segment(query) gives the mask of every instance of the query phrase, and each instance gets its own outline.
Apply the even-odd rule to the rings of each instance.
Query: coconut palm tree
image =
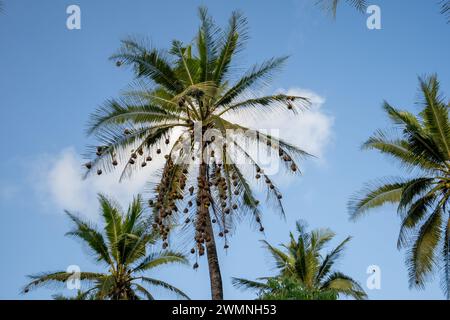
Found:
[[[364,143],[363,148],[376,150],[392,157],[402,165],[410,175],[406,178],[394,178],[386,179],[374,185],[370,185],[352,199],[349,204],[352,219],[357,219],[371,209],[389,203],[397,204],[397,210],[402,221],[398,241],[398,248],[407,248],[407,264],[409,271],[409,281],[411,287],[423,288],[428,276],[441,265],[443,272],[443,286],[448,295],[450,284],[449,246],[450,226],[449,212],[447,206],[450,195],[450,140],[449,103],[445,101],[440,89],[437,76],[433,75],[425,79],[419,79],[422,98],[419,102],[423,109],[417,116],[407,111],[402,111],[385,102],[383,107],[395,128],[393,132],[378,131]]]
[[[256,290],[260,299],[299,299],[303,300],[326,299],[337,299],[340,294],[363,300],[367,297],[361,286],[350,277],[340,272],[333,270],[333,266],[341,256],[346,244],[350,241],[351,237],[348,237],[335,248],[324,256],[322,252],[326,244],[334,238],[335,233],[328,229],[317,229],[307,233],[306,224],[297,221],[296,226],[298,236],[296,237],[290,232],[290,242],[282,245],[280,250],[263,240],[265,246],[272,256],[279,274],[273,277],[263,277],[255,281],[237,278],[233,278],[233,285],[238,288]]]
[[[216,26],[204,7],[199,9],[200,27],[194,40],[186,45],[175,39],[169,52],[150,48],[134,39],[124,39],[122,48],[111,58],[119,66],[129,65],[133,67],[137,79],[132,89],[120,99],[109,101],[92,115],[89,130],[101,143],[91,151],[93,156],[86,165],[88,173],[100,174],[114,169],[122,162],[122,178],[127,177],[138,169],[150,165],[152,160],[159,157],[164,164],[154,188],[154,195],[148,202],[153,211],[153,226],[163,236],[165,249],[169,244],[169,232],[176,226],[185,225],[180,229],[188,231],[193,243],[191,251],[198,258],[206,253],[209,268],[212,299],[223,299],[222,281],[216,246],[216,235],[224,239],[224,249],[229,247],[228,238],[237,222],[243,217],[248,216],[255,222],[260,231],[264,231],[259,203],[251,186],[252,181],[264,181],[263,185],[279,210],[283,215],[282,196],[278,188],[260,165],[262,160],[256,158],[249,148],[248,144],[257,146],[273,152],[282,159],[288,172],[299,173],[297,162],[308,154],[289,143],[258,130],[251,130],[243,124],[231,121],[230,115],[239,116],[244,123],[248,117],[271,114],[277,116],[285,110],[294,114],[309,103],[305,97],[282,94],[258,96],[258,92],[286,61],[286,57],[270,59],[262,64],[253,66],[243,76],[236,78],[234,59],[242,49],[246,39],[246,19],[238,12],[232,13],[227,30],[223,30]],[[200,266],[195,261],[194,268]],[[233,135],[228,134],[233,129]]]
[[[148,252],[148,247],[155,244],[157,240],[157,235],[148,224],[148,219],[144,217],[140,196],[136,197],[130,205],[127,212],[123,213],[118,205],[103,195],[99,195],[99,200],[101,207],[101,214],[105,223],[103,234],[94,226],[71,213],[66,212],[75,225],[74,229],[67,233],[67,235],[81,240],[97,260],[109,269],[107,273],[91,272],[79,272],[79,280],[87,286],[77,293],[75,299],[118,300],[155,299],[147,287],[159,287],[167,290],[182,298],[188,298],[185,293],[164,281],[149,277],[144,274],[150,270],[166,264],[187,264],[187,259],[180,253],[168,251],[157,252],[157,251]],[[63,271],[58,271],[29,276],[33,280],[23,288],[23,294],[42,286],[50,286],[59,285],[63,288],[68,280],[74,279],[74,273]],[[54,299],[64,299],[63,295],[56,295]]]

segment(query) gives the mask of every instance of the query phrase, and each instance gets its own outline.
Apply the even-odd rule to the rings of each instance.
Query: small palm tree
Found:
[[[386,179],[374,185],[370,185],[352,199],[349,204],[352,219],[358,218],[371,209],[389,203],[395,203],[402,221],[398,241],[398,248],[407,247],[407,264],[409,271],[409,281],[411,287],[423,288],[428,276],[441,265],[443,272],[443,286],[448,295],[450,286],[449,242],[450,236],[450,219],[447,205],[450,195],[450,140],[449,103],[445,101],[441,93],[437,76],[433,75],[425,79],[419,79],[422,98],[420,104],[423,108],[418,116],[406,111],[397,110],[385,101],[383,107],[395,127],[393,132],[378,131],[363,145],[363,149],[375,149],[396,159],[408,172],[414,174],[406,178],[398,178]]]
[[[74,299],[119,300],[155,299],[147,287],[161,287],[183,298],[189,298],[182,291],[163,281],[148,277],[143,274],[150,270],[161,265],[177,263],[186,264],[187,260],[182,254],[170,251],[158,252],[148,252],[148,246],[153,244],[157,241],[156,232],[149,232],[147,220],[143,215],[140,196],[136,197],[130,205],[126,214],[121,212],[120,207],[111,200],[102,195],[99,195],[102,216],[105,222],[103,234],[91,224],[68,212],[66,212],[76,227],[66,235],[82,240],[98,261],[108,268],[108,273],[86,272],[80,272],[79,277],[80,281],[88,286],[83,291],[79,291]],[[22,289],[24,293],[41,286],[58,284],[64,286],[67,281],[73,279],[74,273],[60,271],[29,276],[33,280]],[[60,294],[54,299],[65,299]]]
[[[259,291],[259,299],[303,299],[307,300],[320,299],[337,299],[339,295],[351,296],[357,299],[363,299],[367,297],[361,286],[354,280],[341,272],[333,271],[333,266],[340,257],[346,244],[351,240],[349,236],[335,248],[323,257],[321,252],[325,245],[334,238],[335,233],[328,229],[317,229],[307,233],[305,224],[297,221],[297,238],[290,232],[290,243],[282,245],[282,249],[275,248],[265,241],[265,246],[274,258],[279,273],[277,276],[260,278],[256,281],[237,278],[233,278],[233,285],[238,288],[250,289]]]
[[[240,13],[234,12],[231,17],[227,31],[216,26],[204,7],[199,9],[201,24],[196,37],[191,43],[185,44],[178,40],[172,41],[172,47],[168,52],[150,48],[133,39],[123,40],[123,47],[112,57],[117,66],[132,65],[138,80],[137,88],[119,100],[111,101],[92,115],[89,132],[99,139],[100,145],[94,148],[91,161],[86,164],[89,173],[101,174],[118,166],[123,161],[122,177],[127,177],[137,169],[149,166],[156,157],[162,157],[162,146],[167,145],[169,150],[163,159],[164,165],[154,189],[155,196],[148,201],[154,215],[153,221],[155,230],[159,230],[164,240],[163,247],[168,247],[169,232],[180,225],[191,234],[192,244],[191,252],[198,257],[206,253],[210,274],[212,299],[223,299],[222,281],[216,246],[215,235],[224,239],[224,249],[229,247],[228,239],[235,225],[246,215],[256,223],[260,231],[264,231],[259,203],[249,182],[264,181],[263,185],[278,211],[284,215],[281,193],[271,178],[260,168],[261,161],[253,156],[243,139],[251,145],[267,148],[283,161],[288,172],[298,173],[298,161],[308,154],[289,143],[258,130],[253,130],[229,120],[229,115],[238,115],[244,121],[254,115],[266,115],[269,111],[275,116],[284,111],[295,113],[309,102],[303,97],[282,94],[259,96],[258,91],[286,61],[286,57],[269,60],[261,65],[256,65],[237,80],[232,71],[236,70],[233,61],[246,40],[246,20]],[[194,268],[199,266],[195,261]]]

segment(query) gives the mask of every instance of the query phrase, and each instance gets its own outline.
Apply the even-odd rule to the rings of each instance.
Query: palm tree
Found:
[[[198,258],[206,253],[209,268],[212,299],[223,299],[222,281],[217,252],[215,234],[224,239],[224,249],[229,247],[228,238],[236,223],[244,216],[248,216],[255,221],[260,231],[264,231],[259,203],[254,194],[251,181],[264,181],[269,197],[283,215],[282,196],[278,188],[260,165],[260,159],[256,159],[242,140],[257,146],[263,146],[284,160],[286,171],[298,173],[297,161],[309,154],[288,143],[258,130],[251,131],[246,127],[233,122],[227,117],[232,114],[241,116],[266,115],[271,111],[274,116],[286,110],[296,114],[301,107],[308,105],[308,100],[303,97],[282,94],[258,96],[257,92],[285,62],[287,58],[274,58],[253,67],[236,81],[233,60],[242,49],[246,39],[246,19],[238,12],[232,13],[227,30],[223,30],[216,26],[205,8],[200,8],[199,13],[201,24],[196,37],[189,45],[175,39],[169,52],[150,48],[134,39],[124,39],[122,48],[112,58],[118,66],[133,65],[137,81],[136,88],[127,93],[122,99],[109,101],[92,115],[88,132],[98,138],[101,144],[93,149],[94,158],[86,164],[87,172],[101,174],[118,166],[120,161],[124,161],[122,177],[127,177],[137,169],[148,166],[155,157],[162,157],[162,146],[167,145],[168,151],[163,160],[164,166],[154,187],[154,196],[148,202],[153,211],[153,226],[163,236],[165,249],[168,245],[169,233],[176,225],[185,225],[181,228],[189,233],[194,242],[191,251]],[[234,135],[227,134],[234,129]],[[199,266],[195,261],[194,268]]]
[[[447,210],[447,206],[450,195],[450,127],[448,109],[450,105],[445,100],[441,93],[437,76],[433,75],[425,79],[419,79],[422,98],[419,102],[423,109],[417,116],[407,111],[398,110],[386,102],[382,106],[395,127],[394,131],[388,132],[379,130],[363,144],[363,149],[375,149],[396,159],[412,176],[405,178],[398,178],[386,179],[375,185],[370,185],[350,201],[349,205],[352,219],[358,218],[371,209],[389,203],[397,204],[397,210],[402,221],[398,241],[398,248],[407,248],[407,264],[409,271],[409,281],[411,287],[423,288],[428,276],[435,270],[440,263],[443,267],[443,286],[448,295],[450,286],[449,250],[450,222]]]
[[[97,261],[108,267],[108,273],[88,272],[80,272],[79,277],[80,281],[88,286],[77,294],[76,299],[119,300],[155,299],[147,287],[159,287],[167,290],[183,298],[189,298],[182,291],[163,281],[143,275],[150,270],[161,265],[179,263],[184,264],[188,261],[182,254],[170,251],[156,252],[147,252],[148,245],[154,245],[157,240],[157,234],[151,230],[144,215],[140,196],[136,197],[130,205],[126,214],[121,211],[120,207],[111,200],[102,195],[99,195],[102,216],[105,223],[103,234],[91,224],[82,220],[70,212],[66,212],[75,225],[74,229],[67,233],[68,236],[82,240]],[[67,281],[73,279],[74,274],[66,271],[58,271],[29,276],[33,280],[23,288],[23,294],[42,286],[59,285],[63,288]],[[54,299],[64,299],[63,295],[56,295]]]
[[[260,278],[256,281],[237,278],[233,278],[233,285],[238,288],[258,290],[260,299],[303,299],[307,300],[320,299],[337,299],[339,295],[351,296],[357,299],[363,299],[367,297],[361,286],[354,280],[341,272],[333,271],[333,266],[340,257],[346,245],[352,237],[348,237],[323,257],[321,252],[325,245],[334,238],[335,233],[328,229],[317,229],[307,233],[305,223],[297,222],[296,227],[298,234],[297,238],[290,232],[290,243],[282,245],[282,249],[277,248],[264,241],[265,246],[272,256],[279,274],[273,277]]]

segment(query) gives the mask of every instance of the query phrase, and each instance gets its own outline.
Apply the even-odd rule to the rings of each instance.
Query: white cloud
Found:
[[[41,157],[33,171],[33,184],[37,193],[38,198],[48,211],[62,212],[66,210],[77,212],[85,216],[92,218],[98,217],[98,208],[97,193],[103,193],[117,200],[122,206],[126,206],[136,194],[141,193],[145,190],[146,183],[151,180],[152,170],[150,167],[140,170],[134,175],[132,179],[127,179],[119,183],[120,173],[120,169],[110,173],[99,176],[95,175],[83,179],[84,170],[82,166],[83,161],[76,150],[72,147],[62,150],[59,154],[52,156],[47,155]]]
[[[326,99],[309,89],[292,88],[287,90],[281,89],[276,92],[281,93],[309,98],[311,105],[307,110],[300,111],[297,116],[293,116],[291,112],[276,113],[272,112],[257,120],[245,118],[245,125],[256,129],[278,129],[281,138],[295,145],[324,161],[325,151],[332,138],[332,127],[335,119],[330,115],[323,111],[322,107]],[[232,120],[242,124],[241,118],[232,116]]]
[[[284,138],[312,154],[320,158],[324,157],[326,148],[332,139],[332,127],[335,119],[330,115],[325,113],[322,108],[323,104],[325,103],[325,99],[314,92],[309,90],[293,88],[286,91],[290,95],[304,96],[310,99],[311,105],[309,109],[300,113],[297,117],[293,118],[289,115],[275,120],[275,125],[279,125],[282,130],[280,134]],[[289,123],[288,127],[285,123]]]

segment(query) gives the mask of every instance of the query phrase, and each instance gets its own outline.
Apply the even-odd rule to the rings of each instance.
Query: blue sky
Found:
[[[286,222],[265,208],[266,233],[265,238],[243,223],[231,241],[231,251],[220,253],[226,299],[252,299],[253,293],[236,291],[229,282],[232,276],[252,278],[273,273],[269,257],[258,240],[265,239],[275,244],[286,240],[297,219],[304,219],[313,227],[331,227],[337,234],[337,241],[351,234],[353,238],[338,268],[366,285],[366,267],[375,264],[381,267],[381,290],[368,290],[370,299],[443,299],[438,279],[430,283],[424,291],[409,290],[403,252],[396,249],[399,221],[393,206],[379,209],[356,223],[349,222],[346,204],[350,196],[366,182],[384,176],[397,175],[401,169],[387,159],[373,152],[361,152],[359,146],[375,129],[385,127],[387,123],[380,106],[384,98],[396,106],[417,112],[417,76],[438,72],[444,93],[450,88],[449,26],[432,0],[369,1],[380,6],[382,14],[382,30],[367,30],[366,17],[343,5],[339,10],[337,20],[333,21],[308,0],[284,1],[282,5],[275,1],[146,1],[142,0],[50,1],[5,0],[4,12],[0,17],[0,111],[2,122],[0,129],[1,160],[0,165],[0,246],[2,257],[0,268],[0,299],[49,298],[53,291],[38,290],[26,296],[19,295],[20,288],[26,283],[25,275],[39,272],[66,269],[68,265],[79,265],[82,270],[98,270],[77,242],[64,236],[70,225],[62,212],[63,208],[85,210],[88,217],[95,219],[95,189],[114,194],[124,202],[140,189],[140,183],[118,186],[114,177],[98,182],[83,183],[77,180],[81,155],[91,140],[84,135],[88,115],[107,98],[117,97],[133,78],[131,72],[116,68],[107,58],[119,47],[119,40],[129,35],[146,35],[156,47],[168,47],[172,39],[191,40],[198,26],[197,7],[205,3],[217,22],[224,26],[232,10],[241,9],[248,18],[251,38],[239,61],[240,65],[247,66],[273,56],[290,54],[288,65],[272,84],[271,90],[301,90],[317,97],[317,104],[307,120],[279,128],[297,137],[300,145],[311,148],[320,155],[320,160],[303,162],[304,175],[295,181],[286,181],[282,187],[287,214]],[[206,261],[200,261],[201,268],[196,272],[189,268],[169,267],[153,274],[174,284],[196,299],[209,299],[209,291]],[[69,31],[66,27],[66,7],[77,3],[82,9],[82,30]]]

